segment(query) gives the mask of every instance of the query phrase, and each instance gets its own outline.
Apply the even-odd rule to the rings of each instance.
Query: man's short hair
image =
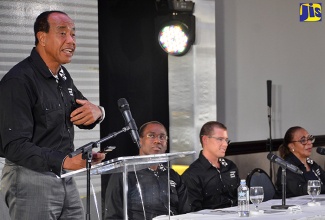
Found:
[[[56,10],[52,10],[54,11],[46,11],[41,13],[36,19],[34,25],[34,27],[35,43],[36,47],[39,42],[37,38],[37,33],[41,31],[42,32],[48,33],[50,28],[50,23],[49,25],[48,19],[49,15],[53,13],[59,13],[69,16],[64,12]]]
[[[202,140],[202,136],[206,135],[207,136],[212,135],[213,129],[216,128],[220,128],[226,130],[227,130],[227,127],[223,124],[219,122],[215,121],[210,121],[206,123],[202,126],[202,127],[200,131],[200,135],[199,136],[201,145],[203,146]]]
[[[143,137],[144,134],[143,134],[146,127],[151,124],[158,124],[162,126],[165,130],[167,133],[167,131],[164,125],[161,123],[157,121],[151,121],[149,122],[148,122],[142,125],[139,129],[139,136],[142,137]]]

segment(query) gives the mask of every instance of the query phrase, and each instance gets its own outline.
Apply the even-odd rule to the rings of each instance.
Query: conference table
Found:
[[[263,202],[259,205],[260,212],[254,212],[254,205],[251,203],[250,207],[251,212],[249,217],[239,217],[237,211],[237,207],[231,207],[222,209],[206,210],[202,210],[197,212],[193,212],[185,214],[172,216],[158,216],[153,219],[156,220],[186,220],[210,220],[227,219],[242,220],[246,219],[259,220],[275,220],[273,219],[282,220],[325,220],[325,194],[316,197],[316,205],[310,205],[311,196],[307,195],[298,197],[288,198],[286,200],[286,205],[293,205],[286,209],[271,209],[271,206],[276,205],[282,205],[282,199],[275,199]]]

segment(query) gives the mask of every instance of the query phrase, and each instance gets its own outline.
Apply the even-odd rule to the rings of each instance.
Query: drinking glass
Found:
[[[308,184],[307,189],[308,194],[312,197],[312,199],[311,203],[314,204],[315,204],[315,197],[319,195],[320,194],[321,186],[320,180],[308,180]]]
[[[252,186],[254,187],[250,187],[250,200],[255,206],[255,211],[259,212],[258,207],[259,204],[263,201],[264,197],[264,191],[262,186]]]

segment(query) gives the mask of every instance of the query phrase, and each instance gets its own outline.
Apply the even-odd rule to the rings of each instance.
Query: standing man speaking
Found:
[[[9,208],[10,215],[12,220],[24,218],[32,220],[41,219],[53,220],[58,219],[84,219],[84,213],[78,190],[72,177],[61,179],[60,175],[67,170],[75,170],[85,167],[86,163],[81,154],[71,158],[66,155],[74,151],[74,125],[84,129],[91,129],[104,119],[104,109],[89,102],[76,87],[68,71],[61,65],[70,63],[76,47],[76,32],[74,22],[66,13],[59,11],[47,11],[40,14],[34,23],[35,45],[31,52],[30,56],[13,67],[2,79],[0,83],[0,155],[6,158],[4,167],[2,172],[1,191]],[[98,163],[104,159],[104,154],[93,153],[93,163]]]

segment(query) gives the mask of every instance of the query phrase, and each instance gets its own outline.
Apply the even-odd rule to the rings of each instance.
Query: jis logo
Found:
[[[299,13],[300,15],[300,22],[318,22],[322,20],[322,3],[300,3]]]

